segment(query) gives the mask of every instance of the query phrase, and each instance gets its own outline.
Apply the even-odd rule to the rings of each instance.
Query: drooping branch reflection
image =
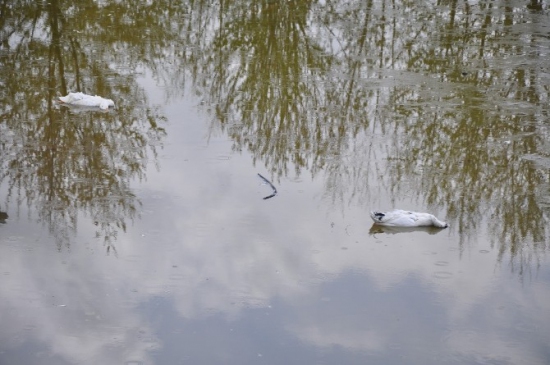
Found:
[[[82,143],[84,136],[97,135],[88,145],[98,169],[120,162],[128,174],[114,175],[106,181],[126,181],[143,173],[145,153],[163,133],[157,122],[162,119],[155,110],[135,108],[147,104],[134,82],[136,70],[147,67],[158,81],[167,85],[167,97],[179,86],[191,85],[213,116],[212,130],[229,134],[236,151],[247,150],[277,178],[306,171],[315,176],[324,174],[327,198],[335,204],[362,204],[367,209],[380,203],[381,194],[396,204],[412,199],[415,204],[444,211],[465,242],[488,224],[491,237],[501,250],[516,255],[527,241],[530,248],[547,246],[548,238],[543,207],[535,188],[548,182],[548,174],[524,156],[544,154],[545,118],[548,114],[547,67],[540,61],[548,45],[543,31],[530,19],[540,15],[537,4],[432,2],[420,5],[414,2],[304,1],[215,2],[204,0],[188,3],[88,2],[72,7],[55,0],[44,7],[23,3],[7,8],[2,42],[5,52],[2,71],[2,122],[9,126],[11,136],[2,136],[5,146],[37,136],[67,155],[68,142],[59,142],[65,132]],[[94,114],[72,131],[66,126],[72,118],[67,111],[42,112],[57,94],[78,89],[123,101],[115,114]],[[120,150],[105,153],[103,143],[113,146],[127,140],[123,159]],[[46,151],[50,171],[58,162],[54,151]],[[128,189],[110,184],[115,196]],[[4,167],[11,162],[3,153]],[[96,129],[109,124],[109,131]]]
[[[534,28],[526,32],[523,25],[536,15],[522,4],[485,4],[390,2],[283,2],[261,1],[252,6],[228,3],[206,19],[196,15],[188,21],[210,26],[197,27],[198,65],[200,71],[192,73],[194,86],[212,108],[216,125],[233,139],[235,150],[247,149],[277,177],[289,175],[292,165],[296,176],[307,170],[314,176],[322,171],[326,179],[326,196],[336,202],[360,202],[367,208],[377,204],[380,190],[397,203],[411,199],[419,205],[446,211],[446,215],[465,243],[486,226],[491,239],[501,252],[517,257],[524,249],[537,250],[547,246],[549,234],[542,205],[534,192],[537,186],[548,181],[548,176],[523,156],[542,152],[544,117],[549,111],[541,102],[548,99],[548,88],[544,87],[546,68],[539,57],[530,57],[549,47],[542,33]],[[517,55],[511,61],[505,55]]]
[[[3,35],[2,43],[4,47],[0,78],[7,87],[0,99],[4,132],[1,137],[0,165],[3,169],[0,181],[8,183],[10,196],[15,198],[19,204],[26,203],[57,239],[59,248],[70,245],[80,218],[92,219],[96,226],[96,235],[102,238],[109,251],[116,249],[113,245],[119,231],[125,231],[128,220],[133,221],[140,203],[130,188],[130,181],[145,178],[145,169],[150,157],[156,158],[156,146],[161,142],[165,132],[159,125],[164,119],[157,109],[148,107],[146,96],[127,69],[118,70],[109,50],[110,43],[94,43],[95,32],[87,25],[73,20],[85,18],[86,7],[75,7],[73,12],[67,12],[60,1],[51,1],[43,9],[38,3],[28,8],[24,5],[11,7],[15,26]],[[81,112],[56,106],[54,99],[70,90],[103,95],[116,100],[116,109],[107,113],[95,112]],[[74,27],[80,23],[84,28]]]

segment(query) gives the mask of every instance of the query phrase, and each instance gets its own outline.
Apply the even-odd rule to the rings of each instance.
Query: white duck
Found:
[[[448,223],[438,220],[434,215],[427,213],[422,213],[400,210],[392,210],[394,211],[384,212],[384,213],[373,211],[370,214],[375,223],[383,226],[406,227],[412,227],[433,226],[441,228],[448,228]]]
[[[98,107],[105,110],[112,106],[114,107],[114,103],[111,99],[107,99],[99,96],[93,96],[82,93],[81,92],[73,93],[70,92],[67,96],[59,97],[59,101],[66,104],[79,106],[92,107]]]

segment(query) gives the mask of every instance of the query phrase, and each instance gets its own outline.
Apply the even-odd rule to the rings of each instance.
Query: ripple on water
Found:
[[[141,255],[129,254],[130,255],[126,255],[124,258],[125,261],[128,262],[132,263],[139,262],[141,261],[143,257]]]
[[[423,255],[436,255],[437,253],[438,252],[432,251],[423,251]]]
[[[450,272],[444,271],[437,271],[435,272],[434,273],[434,277],[438,279],[448,279],[452,277],[454,275]]]
[[[212,224],[205,222],[200,222],[196,224],[195,224],[193,228],[194,233],[196,237],[207,237],[211,234],[212,230],[213,229]]]
[[[182,274],[173,274],[169,276],[169,280],[174,281],[182,281],[186,279],[186,276]]]
[[[23,237],[21,236],[8,236],[6,240],[11,243],[19,242],[23,240]]]
[[[0,239],[0,245],[6,244],[6,246],[10,248],[10,250],[15,252],[19,252],[27,250],[32,250],[33,246],[28,242],[28,238],[22,237],[24,236],[18,236],[12,235],[10,236],[9,236],[4,239]]]
[[[435,264],[437,266],[448,266],[449,264],[449,262],[445,261],[436,261]]]

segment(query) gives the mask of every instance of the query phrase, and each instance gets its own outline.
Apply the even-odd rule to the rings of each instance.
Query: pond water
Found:
[[[0,12],[0,364],[546,364],[550,363],[550,275],[548,215],[550,211],[550,5],[543,1],[431,1],[423,3],[392,1],[195,1],[52,1],[44,2],[3,1]],[[432,212],[451,227],[402,230],[374,226],[368,212],[395,208]],[[55,101],[71,90],[114,99],[115,107],[107,111],[69,108]],[[278,193],[267,199],[274,191],[258,174],[272,182]]]

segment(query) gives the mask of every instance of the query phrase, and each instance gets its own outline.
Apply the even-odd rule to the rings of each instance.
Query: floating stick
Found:
[[[273,191],[274,192],[270,195],[263,198],[265,200],[269,199],[273,197],[277,194],[277,190],[273,184],[267,179],[260,174],[258,172],[258,176],[268,184],[269,184]]]

